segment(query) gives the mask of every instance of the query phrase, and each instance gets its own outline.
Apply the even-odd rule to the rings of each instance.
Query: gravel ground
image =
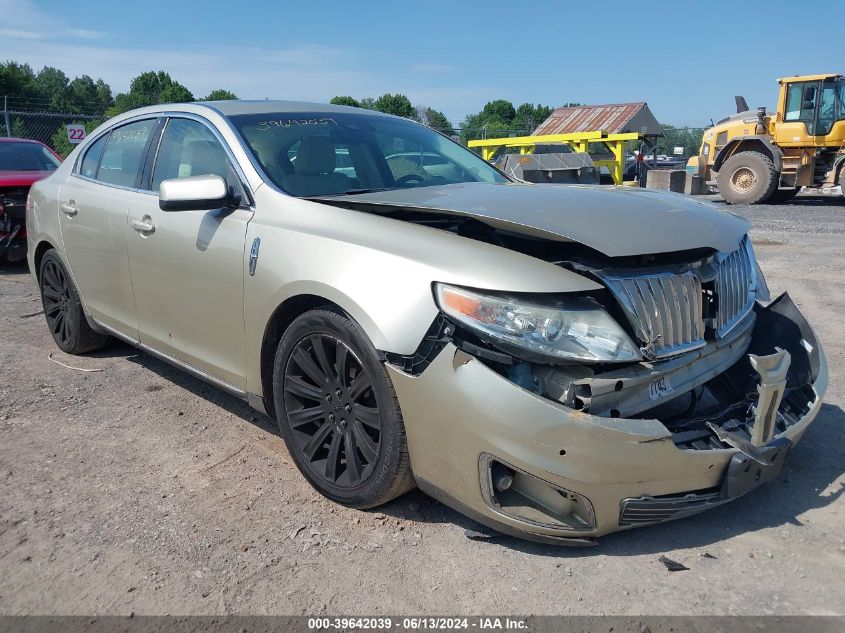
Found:
[[[348,510],[322,499],[299,476],[270,420],[254,413],[241,402],[123,344],[88,357],[66,357],[55,349],[45,326],[36,289],[24,266],[0,266],[0,362],[3,368],[0,393],[0,614],[323,614],[757,614],[845,614],[844,390],[845,208],[838,200],[798,198],[793,205],[730,209],[751,218],[757,253],[774,295],[787,288],[814,325],[830,359],[831,385],[820,416],[791,455],[782,478],[738,501],[695,518],[608,536],[591,550],[547,547],[506,538],[480,543],[463,536],[472,522],[415,491],[372,513]],[[689,568],[672,574],[657,560],[663,554]],[[50,354],[69,365],[100,370],[90,373],[69,370],[47,360]]]

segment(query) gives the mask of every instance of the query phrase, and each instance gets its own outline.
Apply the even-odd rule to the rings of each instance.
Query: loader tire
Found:
[[[845,197],[845,166],[842,166],[841,170],[840,168],[839,183],[840,187],[842,196]]]
[[[759,152],[745,151],[737,154],[727,159],[719,171],[717,182],[719,192],[728,204],[759,204],[769,199],[776,190],[779,182],[779,175],[769,157]]]

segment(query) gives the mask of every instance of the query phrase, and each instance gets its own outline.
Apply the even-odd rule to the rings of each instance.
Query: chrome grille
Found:
[[[630,276],[601,276],[622,306],[637,335],[645,344],[643,351],[646,356],[656,358],[667,356],[699,347],[704,345],[703,300],[701,282],[693,272],[689,271],[680,274],[668,272]]]
[[[721,338],[731,331],[753,307],[755,299],[756,281],[756,267],[750,241],[746,236],[738,249],[730,253],[717,255],[716,266],[716,292],[718,299],[718,307],[715,324],[717,336]]]

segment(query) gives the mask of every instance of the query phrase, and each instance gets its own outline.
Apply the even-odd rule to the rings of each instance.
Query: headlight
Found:
[[[635,361],[641,358],[638,350],[624,331],[596,302],[588,298],[572,297],[547,305],[539,305],[501,295],[484,295],[461,288],[436,283],[435,292],[440,309],[481,336],[501,346],[526,350],[535,354],[560,360],[571,360],[607,362]]]

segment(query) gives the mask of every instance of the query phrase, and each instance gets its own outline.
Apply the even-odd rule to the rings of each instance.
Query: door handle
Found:
[[[152,234],[155,230],[155,225],[150,222],[146,221],[146,219],[142,220],[133,219],[130,223],[133,229],[141,233]]]
[[[69,217],[73,217],[78,213],[79,209],[75,205],[74,200],[70,200],[66,203],[61,204],[61,208],[64,213]]]

